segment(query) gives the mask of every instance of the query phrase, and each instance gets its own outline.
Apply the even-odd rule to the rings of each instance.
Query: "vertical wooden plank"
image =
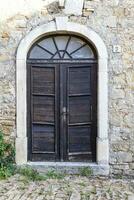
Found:
[[[66,118],[67,116],[67,108],[66,103],[67,93],[66,95],[67,91],[66,89],[67,83],[67,79],[66,74],[67,76],[66,68],[66,64],[60,64],[60,149],[61,161],[65,161],[66,159],[66,153],[67,155],[66,150],[67,152],[66,146],[67,142],[66,140],[66,136],[67,120],[66,122],[67,118]]]
[[[67,106],[68,90],[68,83],[67,85],[68,77],[68,65],[70,64],[66,64],[64,67],[64,95],[63,93],[64,97],[64,101],[65,113],[64,128],[64,161],[67,161],[68,159],[68,125],[67,127],[68,121],[68,110]]]
[[[63,161],[64,161],[64,132],[63,134],[64,126],[63,111],[64,104],[63,93],[64,89],[62,88],[64,88],[63,83],[64,78],[63,75],[64,70],[62,65],[60,65],[60,160]]]
[[[59,89],[60,85],[60,74],[59,67],[58,63],[55,67],[55,152],[57,156],[56,155],[56,160],[59,161],[60,157],[60,116],[59,112],[60,108],[60,87]]]

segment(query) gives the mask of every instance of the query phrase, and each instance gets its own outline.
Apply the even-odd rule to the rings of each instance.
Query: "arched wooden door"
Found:
[[[97,125],[97,57],[93,46],[88,44],[85,40],[73,35],[52,35],[38,41],[33,45],[28,54],[27,63],[27,114],[28,118],[27,122],[28,132],[28,159],[31,161],[79,161],[83,162],[96,160],[96,147]]]

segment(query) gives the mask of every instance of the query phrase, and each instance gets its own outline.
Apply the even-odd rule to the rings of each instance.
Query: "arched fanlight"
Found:
[[[94,53],[91,47],[83,40],[78,37],[69,35],[59,35],[55,36],[51,36],[41,40],[34,45],[31,49],[28,57],[30,59],[94,59],[95,57]]]

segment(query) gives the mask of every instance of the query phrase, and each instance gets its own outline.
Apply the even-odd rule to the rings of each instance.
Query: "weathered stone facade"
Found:
[[[2,15],[0,23],[0,126],[4,131],[5,135],[12,140],[14,140],[16,136],[16,56],[17,48],[21,40],[32,30],[36,27],[42,24],[46,24],[55,19],[56,16],[68,16],[70,21],[86,25],[91,28],[100,35],[107,47],[108,53],[108,83],[109,123],[110,163],[111,173],[117,174],[121,173],[129,175],[134,175],[134,71],[133,67],[134,59],[134,0],[85,0],[83,10],[79,14],[79,8],[76,10],[76,14],[68,13],[68,9],[60,8],[58,1],[51,0],[47,1],[40,0],[32,10],[30,6],[32,4],[22,0],[22,5],[13,10],[9,7],[3,4],[5,8],[6,14],[3,7],[3,12],[0,15]],[[17,4],[17,0],[13,1]],[[28,2],[35,2],[32,0]],[[76,8],[78,2],[76,1]]]

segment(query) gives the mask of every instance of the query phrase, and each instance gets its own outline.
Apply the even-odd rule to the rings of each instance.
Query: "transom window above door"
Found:
[[[57,35],[55,36],[50,36],[46,38],[36,42],[32,47],[29,53],[29,54],[28,58],[31,59],[94,59],[96,56],[94,52],[93,53],[93,48],[91,45],[89,46],[86,41],[78,37],[69,35]]]

